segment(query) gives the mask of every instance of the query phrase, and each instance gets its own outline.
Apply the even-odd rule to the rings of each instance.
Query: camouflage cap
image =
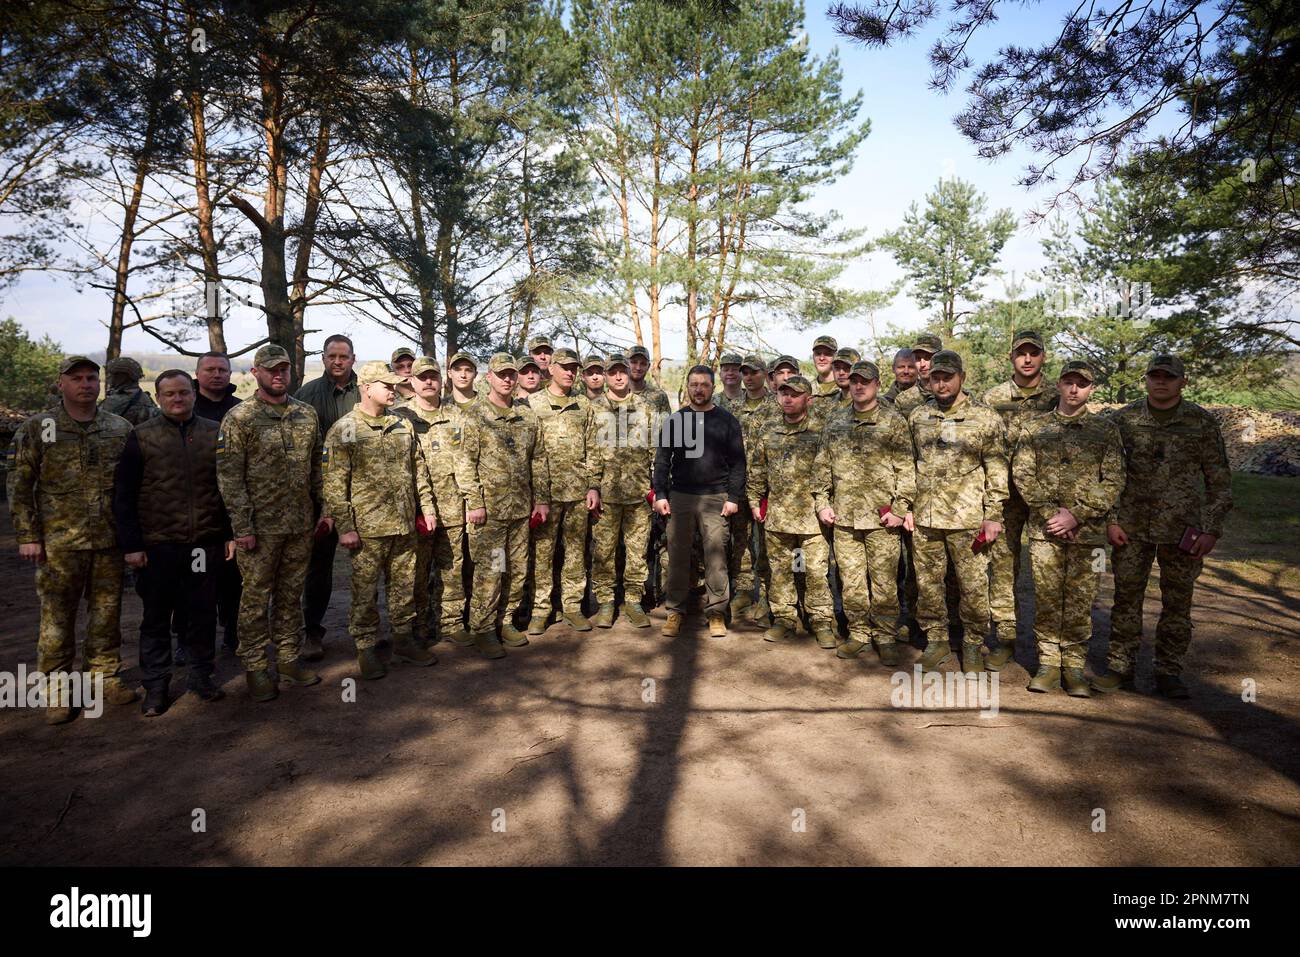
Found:
[[[563,347],[555,350],[552,357],[552,363],[557,365],[572,364],[581,364],[580,358],[576,351],[567,347]]]
[[[554,350],[553,344],[551,338],[546,335],[536,335],[527,341],[527,349],[530,353],[543,348],[548,348]]]
[[[400,357],[408,357],[413,360],[418,357],[412,348],[405,346],[401,346],[391,353],[390,363],[396,363]]]
[[[411,370],[411,376],[417,376],[426,372],[432,371],[441,375],[441,366],[435,358],[426,356],[422,356],[417,358],[413,364]]]
[[[834,362],[843,362],[850,365],[853,365],[861,360],[861,355],[857,350],[850,347],[842,347],[835,353]]]
[[[539,362],[530,356],[523,356],[518,363],[518,371],[522,372],[526,368],[531,367],[535,369],[540,373],[542,371]]]
[[[767,372],[767,364],[758,354],[746,354],[740,363],[742,370],[749,369]]]
[[[465,361],[469,362],[477,372],[477,361],[470,353],[463,351],[459,351],[451,356],[447,366],[449,370],[455,366],[458,362]]]
[[[623,366],[626,369],[628,365],[628,359],[625,353],[620,351],[616,351],[608,354],[605,358],[604,366],[607,371],[617,365]]]
[[[500,373],[506,371],[518,371],[519,365],[515,357],[511,354],[507,352],[498,352],[493,355],[489,361],[489,371],[496,373]]]
[[[781,355],[774,359],[769,366],[769,372],[774,372],[782,365],[790,365],[797,374],[800,368],[798,360],[789,355]]]
[[[865,360],[860,360],[853,364],[850,371],[850,377],[857,376],[861,376],[868,381],[873,380],[878,380],[880,376],[878,367],[872,362]]]
[[[1094,382],[1096,377],[1095,372],[1092,366],[1087,360],[1075,359],[1067,361],[1061,370],[1058,379],[1062,379],[1067,375],[1073,373],[1081,375],[1089,382]]]
[[[1046,351],[1045,341],[1040,333],[1034,330],[1019,330],[1014,333],[1011,346],[1012,351],[1024,344],[1032,344],[1042,351]]]
[[[254,367],[269,369],[291,362],[289,354],[283,347],[273,344],[267,344],[258,349],[254,358]]]
[[[121,375],[130,377],[136,380],[143,378],[144,374],[141,365],[133,358],[122,356],[107,362],[104,368],[109,377]]]
[[[67,374],[77,367],[83,365],[87,365],[91,366],[98,371],[101,367],[98,363],[87,357],[79,355],[72,355],[64,357],[59,366],[59,371],[60,375]]]
[[[822,335],[815,338],[812,349],[814,350],[822,347],[829,348],[833,353],[839,349],[836,338],[828,335]]]
[[[386,363],[377,360],[364,363],[357,374],[358,384],[363,386],[368,384],[380,382],[395,386],[406,382],[406,376],[391,371]]]
[[[629,359],[633,357],[640,356],[649,360],[651,357],[648,348],[643,345],[638,344],[630,347],[626,352]]]
[[[926,333],[921,333],[915,337],[911,348],[913,352],[920,351],[933,355],[943,350],[942,339],[934,334]]]
[[[1181,378],[1185,376],[1185,367],[1183,361],[1177,356],[1166,353],[1160,353],[1152,357],[1148,364],[1146,372],[1164,371]]]
[[[736,352],[726,352],[721,355],[719,359],[719,365],[741,365],[745,358],[740,354]]]
[[[582,362],[582,371],[585,372],[595,367],[604,368],[604,360],[602,356],[593,353],[588,355]]]
[[[790,389],[797,392],[811,394],[812,390],[812,386],[807,378],[801,375],[794,375],[781,384],[780,389]]]
[[[931,373],[938,371],[959,374],[964,371],[963,363],[960,355],[954,351],[945,349],[938,352],[932,357],[930,368]]]

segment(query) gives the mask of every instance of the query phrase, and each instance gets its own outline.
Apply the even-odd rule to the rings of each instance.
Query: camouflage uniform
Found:
[[[7,491],[16,540],[19,544],[44,543],[45,561],[36,567],[36,583],[41,607],[37,669],[45,674],[71,670],[75,655],[77,609],[84,593],[89,609],[82,668],[110,679],[120,668],[120,616],[123,558],[115,543],[112,506],[115,467],[132,426],[125,419],[99,408],[91,422],[79,423],[62,407],[30,416],[15,432],[7,457]]]
[[[1121,433],[1127,466],[1127,483],[1117,507],[1115,520],[1129,536],[1130,544],[1113,549],[1115,587],[1108,666],[1114,672],[1132,674],[1142,631],[1142,606],[1153,559],[1159,562],[1162,609],[1155,635],[1155,674],[1179,676],[1192,631],[1190,613],[1194,586],[1203,562],[1177,548],[1188,526],[1219,537],[1231,505],[1231,475],[1220,428],[1212,416],[1201,407],[1183,398],[1169,422],[1161,424],[1152,416],[1145,397],[1111,414]]]
[[[334,424],[326,435],[322,454],[323,476],[323,514],[333,518],[339,536],[354,532],[360,536],[360,548],[351,551],[351,604],[348,627],[358,652],[376,645],[380,622],[377,601],[379,580],[384,579],[390,625],[396,645],[413,639],[416,610],[417,519],[420,514],[435,515],[434,496],[416,432],[407,417],[388,412],[377,417],[365,413],[359,404]]]
[[[880,395],[880,401],[884,402],[892,406],[897,410],[897,403],[900,396],[904,393],[908,392],[917,388],[916,384],[909,385],[900,390],[897,382],[894,382],[886,392]]]
[[[271,404],[256,394],[230,411],[222,421],[217,450],[219,488],[230,516],[234,538],[256,536],[255,550],[237,549],[237,559],[244,584],[239,613],[239,655],[247,671],[267,670],[269,643],[275,643],[280,664],[297,661],[304,634],[304,619],[301,602],[311,548],[316,506],[321,498],[321,436],[317,414],[309,404],[290,397],[285,404]]]
[[[470,559],[473,563],[473,584],[469,605],[469,631],[474,634],[492,633],[500,620],[503,592],[506,598],[506,615],[512,615],[523,602],[526,584],[530,510],[536,505],[550,505],[550,481],[546,452],[539,421],[531,409],[517,405],[502,409],[484,396],[464,410],[461,451],[456,464],[456,482],[464,496],[466,511],[485,507],[488,515],[484,524],[468,526]],[[508,589],[503,588],[503,578],[508,578]]]
[[[1002,518],[1003,531],[989,549],[991,581],[990,592],[990,608],[992,621],[1008,625],[1013,637],[1016,619],[1015,583],[1019,576],[1023,531],[1030,510],[1017,489],[1013,476]],[[1043,376],[1036,387],[1026,390],[1010,379],[986,391],[981,399],[982,403],[991,408],[1002,417],[1008,438],[1008,449],[1012,448],[1022,422],[1030,417],[1056,408],[1057,396],[1055,388]]]
[[[754,522],[751,507],[758,505],[758,501],[745,501],[730,519],[730,531],[729,574],[732,581],[732,594],[754,594],[756,569],[760,586],[760,598],[766,590],[770,575],[765,544],[763,524]],[[740,421],[748,461],[752,459],[755,426],[759,411],[772,408],[773,400],[771,393],[765,392],[756,400],[745,393],[740,401],[724,407]]]
[[[106,362],[105,371],[109,383],[105,398],[98,406],[104,411],[121,417],[136,426],[162,413],[152,397],[137,385],[143,374],[143,370],[137,361],[129,357],[120,357]]]
[[[429,474],[436,505],[437,525],[432,536],[417,538],[415,603],[417,637],[424,642],[451,635],[464,627],[465,595],[463,579],[465,526],[464,499],[455,479],[456,456],[461,446],[463,412],[453,401],[445,399],[437,410],[427,411],[412,402],[399,413],[409,420],[416,433]]]
[[[896,410],[905,417],[909,417],[912,411],[924,404],[933,397],[928,387],[919,381],[914,386],[896,394],[892,401]]]
[[[639,391],[633,389],[633,394],[637,395],[659,418],[660,422],[672,413],[671,403],[667,394],[663,389],[646,380],[644,384],[644,388]]]
[[[617,545],[621,535],[624,543],[625,561],[623,581],[625,602],[640,602],[642,587],[648,576],[646,553],[652,511],[645,497],[651,486],[655,447],[652,412],[640,396],[632,394],[622,401],[613,401],[608,392],[592,404],[593,440],[593,464],[592,483],[601,493],[601,513],[593,525],[594,547],[592,579],[597,604],[612,604],[615,599]]]
[[[550,478],[550,509],[545,522],[532,530],[534,550],[533,599],[532,615],[546,617],[550,614],[553,576],[560,553],[556,546],[559,539],[563,559],[559,569],[561,612],[580,613],[587,581],[585,561],[589,515],[585,500],[586,494],[593,486],[592,472],[593,444],[591,402],[583,395],[557,397],[546,387],[530,397],[527,404],[539,421]]]
[[[872,637],[879,646],[896,640],[895,624],[899,611],[896,578],[900,554],[900,530],[884,528],[878,509],[887,506],[900,517],[911,510],[916,487],[910,435],[906,421],[889,407],[877,404],[871,411],[857,412],[851,406],[832,415],[823,431],[816,461],[817,488],[816,511],[829,507],[835,511],[834,546],[842,584],[843,604],[851,639],[865,643]]]
[[[1031,567],[1035,586],[1035,630],[1040,666],[1083,669],[1091,635],[1091,607],[1096,596],[1104,552],[1106,519],[1118,500],[1124,485],[1124,463],[1119,431],[1114,423],[1084,410],[1071,418],[1054,411],[1022,418],[1012,464],[1012,475],[1026,508]],[[1046,532],[1045,524],[1064,506],[1080,521],[1072,542]]]
[[[940,641],[937,629],[945,620],[945,580],[947,561],[952,561],[960,594],[959,615],[966,628],[967,642],[986,638],[990,622],[987,549],[974,554],[971,549],[983,521],[1000,522],[1008,484],[1008,467],[1003,424],[997,413],[963,395],[946,411],[933,401],[914,409],[908,417],[917,469],[917,492],[914,507],[914,557],[918,591],[917,620],[930,641]]]
[[[754,435],[747,476],[747,493],[751,504],[769,499],[764,525],[770,564],[771,582],[769,596],[774,621],[794,631],[799,620],[797,576],[804,576],[804,607],[812,629],[834,628],[834,610],[826,576],[829,564],[829,549],[815,511],[816,487],[815,463],[821,436],[808,414],[796,424],[768,419]],[[803,377],[791,377],[790,383]]]

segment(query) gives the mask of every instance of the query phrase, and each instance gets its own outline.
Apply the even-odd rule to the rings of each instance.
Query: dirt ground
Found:
[[[725,639],[710,639],[694,617],[677,641],[643,630],[622,626],[580,637],[561,625],[497,663],[441,643],[434,668],[396,667],[382,682],[358,682],[355,703],[344,702],[343,681],[357,676],[346,634],[346,559],[341,559],[320,686],[285,689],[273,704],[250,703],[236,659],[218,658],[228,699],[210,706],[185,695],[160,719],[144,719],[134,705],[54,728],[26,709],[0,711],[0,864],[236,864],[502,864],[1271,865],[1300,863],[1300,668],[1300,588],[1286,563],[1210,560],[1199,587],[1188,673],[1193,699],[1173,703],[1146,693],[1080,700],[1025,691],[1033,637],[1021,629],[1017,666],[1003,672],[997,718],[982,720],[974,710],[909,710],[892,707],[890,673],[873,657],[844,662],[806,640],[785,647],[762,642],[756,625],[742,624]],[[19,565],[6,514],[0,524],[0,670],[34,666],[37,613],[32,570]],[[123,619],[123,658],[135,676],[139,600],[128,592]],[[1104,636],[1111,592],[1107,576],[1095,615]],[[1149,635],[1160,607],[1154,581],[1147,605]],[[1241,700],[1246,677],[1256,682],[1257,702]],[[1104,663],[1105,641],[1094,640],[1092,665]],[[1150,692],[1150,647],[1139,671]],[[196,808],[204,811],[206,830],[192,828]]]

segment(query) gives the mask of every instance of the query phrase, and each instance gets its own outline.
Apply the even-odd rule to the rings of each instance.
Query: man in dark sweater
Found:
[[[234,395],[236,388],[231,382],[231,366],[227,354],[220,352],[210,352],[198,357],[195,375],[197,389],[193,414],[219,424],[227,412],[242,402]],[[217,586],[217,606],[219,622],[223,630],[223,646],[232,656],[238,644],[238,614],[242,591],[242,581],[236,561],[221,562]],[[178,608],[173,625],[174,632],[179,635],[185,635],[183,608]],[[177,648],[177,664],[183,664],[184,643]]]
[[[178,604],[185,608],[189,690],[208,702],[225,696],[212,679],[218,573],[222,564],[234,558],[233,536],[218,487],[216,467],[217,424],[194,415],[195,391],[192,378],[181,370],[167,370],[154,383],[162,414],[140,425],[128,437],[116,469],[113,504],[118,542],[127,564],[138,572],[138,590],[144,603],[139,654],[146,695],[142,708],[146,716],[158,716],[167,710],[172,661],[170,620]]]
[[[712,637],[726,636],[725,611],[729,598],[727,552],[729,519],[745,500],[746,464],[741,425],[734,415],[713,403],[714,375],[712,368],[700,364],[691,369],[686,380],[689,404],[666,418],[660,432],[653,473],[655,511],[668,518],[668,576],[666,606],[669,615],[662,631],[667,637],[679,634],[688,595],[693,542],[697,526],[703,542],[707,595],[706,612]]]

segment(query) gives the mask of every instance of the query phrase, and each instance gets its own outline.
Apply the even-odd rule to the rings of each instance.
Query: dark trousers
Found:
[[[313,540],[304,590],[304,614],[306,635],[319,637],[325,633],[322,622],[329,605],[332,593],[334,560],[338,541],[337,531],[331,531],[327,536]]]
[[[232,650],[238,646],[238,616],[242,590],[242,578],[240,574],[237,561],[222,561],[218,574],[217,593],[217,602],[218,620],[224,631],[223,643]]]
[[[223,544],[185,544],[150,545],[146,547],[147,566],[137,571],[137,591],[144,605],[140,634],[139,654],[144,687],[166,686],[171,677],[172,657],[171,626],[174,612],[181,607],[186,629],[184,639],[191,679],[212,674],[215,638],[217,582],[224,556]]]
[[[668,564],[666,609],[671,612],[684,613],[689,594],[694,541],[697,529],[702,539],[706,593],[705,610],[707,615],[723,615],[729,600],[728,559],[728,519],[720,513],[727,499],[726,493],[697,495],[670,490],[669,497],[670,512],[667,529]]]

